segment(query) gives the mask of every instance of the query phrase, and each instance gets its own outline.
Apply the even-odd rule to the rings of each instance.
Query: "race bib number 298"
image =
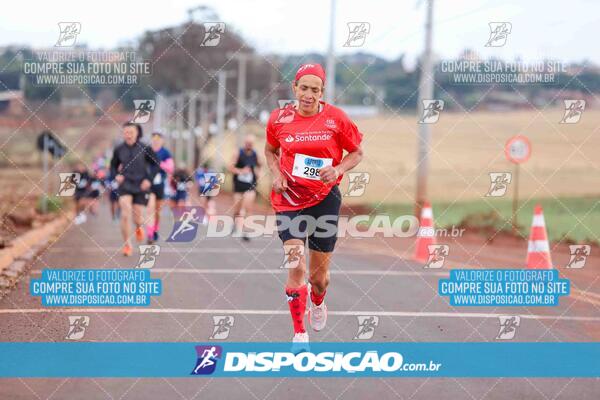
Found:
[[[320,179],[320,172],[321,168],[332,165],[333,158],[318,158],[305,155],[301,154],[296,154],[294,160],[292,175],[300,177],[307,179],[318,180]]]

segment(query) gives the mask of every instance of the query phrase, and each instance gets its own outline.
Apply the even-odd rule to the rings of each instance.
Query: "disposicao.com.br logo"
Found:
[[[433,375],[440,370],[442,364],[431,360],[420,362],[405,362],[403,355],[395,351],[376,350],[362,349],[353,349],[341,350],[337,348],[328,350],[321,344],[311,344],[311,347],[323,347],[322,352],[320,349],[295,353],[290,350],[283,350],[280,345],[272,348],[258,349],[247,351],[239,349],[227,350],[227,346],[217,346],[207,345],[197,346],[198,360],[193,375],[233,376],[339,376],[348,375],[375,376],[382,374],[387,376],[406,373],[429,373]],[[208,363],[211,368],[207,371],[199,372]],[[214,358],[206,352],[213,352],[217,353]]]

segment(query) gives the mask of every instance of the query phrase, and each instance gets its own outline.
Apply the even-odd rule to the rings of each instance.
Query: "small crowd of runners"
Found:
[[[341,109],[321,100],[324,92],[325,70],[318,64],[304,64],[298,69],[291,87],[296,99],[272,111],[266,127],[266,141],[264,151],[265,164],[272,177],[271,203],[276,215],[298,221],[307,216],[316,219],[325,215],[328,228],[337,226],[342,197],[338,186],[344,173],[353,168],[362,160],[362,133]],[[215,173],[207,164],[192,172],[176,166],[160,132],[153,132],[149,144],[143,141],[143,131],[140,125],[129,122],[122,126],[123,141],[115,147],[110,162],[100,159],[95,162],[93,171],[88,172],[82,164],[77,167],[80,177],[75,196],[78,214],[75,223],[84,223],[87,218],[85,209],[95,216],[98,199],[105,188],[110,200],[113,219],[119,219],[123,243],[122,254],[132,256],[132,235],[139,242],[153,243],[160,240],[159,231],[162,209],[167,202],[172,208],[191,205],[190,191],[195,185],[199,195],[196,200],[208,216],[215,214],[215,197],[204,196],[215,182]],[[329,269],[338,233],[329,229],[328,237],[322,234],[326,230],[317,226],[311,232],[305,223],[300,222],[303,232],[292,231],[278,222],[278,233],[284,247],[305,246],[308,238],[308,258],[303,252],[297,267],[289,270],[284,290],[289,307],[294,332],[293,341],[301,349],[307,346],[309,339],[304,320],[308,301],[308,320],[313,330],[320,331],[325,327],[327,316],[325,298],[330,278]],[[250,239],[244,235],[244,217],[251,213],[256,197],[256,186],[263,163],[254,148],[254,137],[250,135],[245,138],[244,144],[231,159],[227,169],[233,177],[235,232],[246,241]]]
[[[145,242],[151,244],[158,241],[161,216],[166,204],[173,209],[179,207],[197,205],[205,210],[202,223],[206,224],[209,218],[216,213],[216,197],[208,195],[210,191],[220,184],[217,173],[206,163],[191,172],[183,166],[176,167],[170,151],[165,147],[164,138],[162,132],[152,132],[149,145],[143,139],[143,127],[138,124],[128,122],[123,125],[122,134],[122,142],[116,146],[111,154],[98,156],[89,172],[83,163],[76,164],[74,172],[79,174],[74,196],[76,207],[76,215],[74,223],[78,225],[87,222],[89,213],[93,217],[97,215],[98,204],[103,195],[109,199],[112,221],[119,221],[123,242],[122,254],[126,256],[133,255],[132,236],[138,243]],[[256,197],[256,186],[260,165],[260,160],[254,148],[254,139],[252,135],[247,135],[244,146],[240,149],[237,157],[233,159],[228,169],[234,174],[234,214],[236,218],[249,212]],[[237,229],[242,230],[243,219],[236,224]],[[197,189],[198,196],[190,196],[191,190]],[[240,234],[244,240],[249,240],[247,236]],[[238,182],[238,177],[245,182]]]

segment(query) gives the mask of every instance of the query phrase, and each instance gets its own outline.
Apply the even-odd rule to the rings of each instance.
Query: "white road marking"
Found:
[[[283,310],[235,309],[191,309],[169,308],[95,308],[71,308],[49,309],[0,309],[0,314],[16,314],[55,313],[131,313],[151,314],[153,313],[160,314],[204,314],[227,315],[284,315],[289,317],[289,310]],[[355,316],[372,315],[384,317],[412,317],[435,318],[496,318],[507,315],[507,313],[463,313],[441,312],[421,312],[399,311],[395,312],[389,311],[379,311],[367,310],[365,311],[331,311],[327,314],[335,316]],[[600,322],[600,317],[568,316],[534,315],[526,315],[522,314],[520,318],[535,320]]]
[[[212,269],[173,268],[151,268],[149,270],[155,273],[164,274],[180,273],[181,274],[235,274],[282,274],[287,273],[287,269]],[[330,274],[339,275],[352,275],[375,276],[425,276],[448,277],[449,273],[439,272],[401,270],[403,271],[389,270],[330,270]],[[32,270],[30,274],[37,275],[41,275],[41,270]]]
[[[187,248],[169,247],[163,245],[161,248],[161,253],[172,253],[181,255],[192,254],[238,254],[245,253],[268,254],[274,254],[283,255],[283,248],[277,247],[264,249],[256,248],[212,248],[208,247],[204,248],[200,247],[191,249]],[[70,254],[91,253],[121,253],[122,247],[107,247],[85,246],[76,248],[62,247],[51,247],[45,252],[54,253],[66,253]],[[336,256],[365,256],[365,252],[341,249],[336,251]],[[388,254],[379,253],[375,254],[369,254],[369,256],[375,255],[388,257],[396,259],[399,256]]]
[[[149,270],[159,274],[214,274],[251,275],[253,274],[260,275],[286,274],[286,269],[201,269],[183,268],[153,268]],[[395,276],[418,277],[440,277],[449,278],[449,272],[440,272],[428,270],[357,270],[330,270],[330,274],[334,275],[349,276]],[[572,289],[571,294],[568,296],[577,300],[595,305],[600,305],[600,295],[594,292]],[[31,270],[31,275],[41,275],[41,270]]]
[[[261,252],[261,249],[224,248],[196,248],[192,249],[184,248],[168,247],[163,245],[161,248],[161,253],[179,253],[183,254],[192,253],[226,253],[235,254],[245,252]],[[120,252],[122,248],[118,247],[99,247],[90,246],[86,247],[82,247],[74,249],[72,248],[50,248],[48,251],[52,253],[69,253],[69,254],[105,252],[109,253],[116,252]],[[281,249],[279,252],[282,253]]]

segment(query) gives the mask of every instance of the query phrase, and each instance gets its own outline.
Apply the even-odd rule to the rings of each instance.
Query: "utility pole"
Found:
[[[279,58],[274,54],[271,58],[271,63],[273,65],[269,68],[271,72],[269,76],[270,82],[269,86],[270,90],[270,109],[274,108],[278,106],[279,94],[279,85],[280,85],[279,81],[281,77],[279,75],[280,65]]]
[[[48,137],[44,134],[43,141],[43,152],[42,156],[43,164],[43,175],[44,179],[42,200],[41,209],[43,214],[47,213],[48,208],[49,184],[50,179],[48,177],[48,163],[49,155],[48,157],[49,144]]]
[[[243,127],[245,111],[245,101],[247,72],[246,74],[247,61],[253,56],[248,53],[235,53],[232,57],[238,60],[237,98],[237,107],[236,114],[237,126],[236,143],[237,147],[241,147],[243,142],[244,134],[244,127]]]
[[[417,110],[417,118],[421,119],[423,112],[423,100],[433,99],[433,87],[434,75],[432,57],[432,40],[433,8],[433,0],[426,0],[427,6],[427,10],[425,26],[425,46],[422,59]],[[420,219],[421,209],[424,202],[427,201],[427,182],[429,170],[430,128],[430,124],[424,123],[418,124],[418,142],[417,175],[415,205],[415,216]]]
[[[335,96],[335,56],[334,52],[335,31],[335,24],[336,0],[331,0],[330,19],[329,45],[327,54],[326,73],[329,78],[326,81],[326,86],[324,95],[328,103],[333,103]]]
[[[173,137],[173,117],[172,113],[174,108],[173,100],[173,96],[166,96],[164,102],[164,113],[165,117],[163,125],[163,129],[164,129],[163,133],[165,136],[166,144],[167,148],[174,150],[173,144],[174,146]]]
[[[218,74],[217,110],[217,142],[216,140],[217,154],[216,163],[215,167],[217,171],[223,171],[225,167],[224,150],[225,121],[226,113],[226,83],[228,75],[232,76],[231,72],[220,70]]]
[[[175,100],[176,124],[175,151],[175,165],[178,169],[182,162],[183,158],[183,142],[184,118],[183,113],[184,111],[185,99],[183,94],[178,94]]]
[[[186,160],[189,171],[193,171],[195,167],[194,158],[195,153],[194,151],[196,138],[194,132],[196,125],[197,101],[196,95],[194,91],[190,91],[188,94],[189,98],[188,109],[188,132],[187,139]]]
[[[158,93],[155,100],[155,109],[153,113],[153,131],[162,131],[163,120],[164,108],[164,99],[162,94]]]
[[[209,102],[215,100],[216,96],[212,94],[201,93],[196,95],[196,96],[200,103],[199,109],[200,127],[199,131],[196,135],[196,144],[194,148],[194,168],[198,168],[200,164],[201,159],[202,147],[207,141],[210,135],[209,130]]]
[[[195,162],[197,167],[199,166],[202,152],[200,145],[206,143],[209,134],[208,105],[209,98],[206,94],[202,94],[200,100],[200,116],[201,132],[200,136],[195,140],[197,141],[196,154],[197,154]]]

